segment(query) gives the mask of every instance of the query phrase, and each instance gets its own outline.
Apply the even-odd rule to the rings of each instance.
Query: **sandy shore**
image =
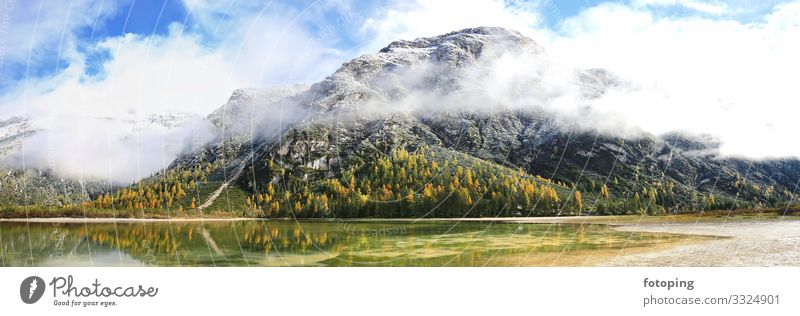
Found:
[[[706,241],[678,246],[656,251],[611,257],[604,261],[595,264],[599,266],[668,266],[672,267],[681,266],[696,267],[719,266],[797,266],[800,262],[800,221],[794,219],[758,221],[714,222],[626,225],[615,227],[619,230],[635,232],[641,231],[716,236]]]

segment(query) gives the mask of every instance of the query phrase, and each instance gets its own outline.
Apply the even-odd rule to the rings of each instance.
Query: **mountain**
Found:
[[[34,120],[23,117],[13,117],[0,121],[0,159],[4,163],[0,170],[0,205],[19,205],[58,206],[75,205],[88,200],[97,195],[112,190],[115,185],[106,179],[82,175],[66,174],[50,167],[41,165],[41,157],[31,157],[24,154],[30,151],[30,146],[23,152],[23,146],[39,135],[45,139],[58,134],[58,130],[47,124],[46,120]],[[86,120],[107,123],[124,131],[116,136],[114,141],[122,144],[134,142],[140,134],[168,131],[179,127],[195,116],[191,114],[175,113],[147,114],[138,118],[124,118],[102,117],[89,118]]]
[[[344,64],[329,77],[312,85],[265,89],[237,89],[226,104],[206,118],[217,128],[217,139],[202,148],[179,157],[165,170],[130,187],[102,196],[86,206],[230,211],[249,216],[315,217],[517,216],[521,215],[662,213],[696,210],[781,206],[791,202],[800,172],[800,160],[757,160],[720,156],[718,142],[710,136],[679,133],[652,135],[644,132],[623,137],[605,133],[580,122],[566,123],[554,100],[568,99],[591,108],[592,101],[612,90],[629,89],[627,81],[604,69],[559,71],[549,64],[546,50],[520,33],[502,28],[482,27],[462,30],[438,36],[393,42],[378,52],[358,57]]]

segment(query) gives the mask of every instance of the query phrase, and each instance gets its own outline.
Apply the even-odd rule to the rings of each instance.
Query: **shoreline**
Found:
[[[242,218],[238,217],[224,218],[197,218],[191,217],[193,218],[31,218],[27,219],[23,218],[1,218],[0,223],[8,222],[9,223],[91,223],[99,223],[142,222],[198,222],[215,221],[219,222],[224,221],[236,221],[259,220],[266,220],[268,219],[252,218]]]
[[[426,222],[490,222],[532,224],[599,224],[614,227],[649,226],[653,224],[706,223],[713,223],[718,221],[729,222],[761,220],[767,221],[784,220],[790,221],[800,220],[800,216],[765,215],[752,217],[748,216],[734,215],[727,217],[719,217],[699,216],[695,214],[646,216],[636,215],[602,215],[568,216],[522,217],[479,217],[457,218],[303,218],[299,219],[291,218],[262,218],[240,217],[186,217],[164,218],[98,217],[60,217],[0,218],[0,223],[6,222],[51,223],[103,223],[126,222],[189,222],[212,221],[280,221],[321,222],[403,222],[409,223]]]
[[[248,220],[259,221],[288,221],[311,222],[402,222],[410,223],[423,222],[458,222],[462,221],[473,222],[500,222],[526,224],[601,224],[611,226],[627,225],[632,223],[633,218],[660,218],[660,216],[648,216],[642,217],[634,215],[592,215],[590,216],[557,216],[535,217],[482,217],[459,218],[302,218],[298,219],[290,218],[259,218],[237,217],[187,217],[165,218],[91,217],[82,218],[76,217],[52,217],[46,218],[42,217],[22,218],[0,218],[0,222],[60,223],[86,222],[93,223],[132,222],[184,222],[207,221],[244,221]]]
[[[207,217],[209,218],[195,217],[165,218],[129,218],[95,217],[79,218],[65,217],[43,218],[0,218],[0,223],[7,222],[22,223],[95,223],[134,222],[189,222],[212,221],[288,221],[311,222],[336,222],[340,221],[347,222],[404,222],[408,223],[425,222],[436,222],[447,221],[451,222],[464,221],[484,221],[517,223],[540,224],[571,223],[580,224],[579,220],[585,220],[598,221],[603,218],[607,219],[615,216],[564,216],[560,217],[529,217],[473,218],[423,218],[419,219],[405,218],[350,218],[340,219],[332,218],[328,219],[324,218],[305,218],[301,219],[285,218],[258,218],[236,217]]]

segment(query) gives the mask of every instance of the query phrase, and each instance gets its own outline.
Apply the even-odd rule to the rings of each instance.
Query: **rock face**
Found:
[[[713,194],[720,200],[745,200],[756,205],[772,205],[791,196],[800,173],[800,163],[796,160],[753,161],[719,156],[717,150],[719,144],[709,137],[674,134],[659,136],[645,134],[626,139],[600,134],[587,127],[562,125],[556,114],[542,104],[565,87],[546,87],[546,77],[528,76],[499,85],[508,95],[496,96],[492,73],[509,56],[521,56],[532,62],[545,58],[546,52],[535,42],[517,32],[500,28],[481,27],[468,29],[428,38],[396,41],[374,54],[363,55],[344,64],[328,78],[312,85],[264,89],[244,89],[235,91],[228,102],[206,118],[217,128],[217,140],[199,150],[185,154],[172,163],[170,169],[188,170],[213,164],[227,171],[246,163],[248,170],[231,185],[246,192],[254,192],[276,178],[267,177],[269,168],[275,168],[311,182],[342,175],[342,171],[355,169],[368,161],[402,148],[411,151],[423,147],[465,154],[489,163],[506,166],[589,191],[608,184],[614,196],[628,198],[639,193],[644,185],[656,182],[667,183],[677,194],[676,208],[688,208],[703,202],[698,197]],[[578,91],[578,102],[597,98],[612,90],[626,87],[624,80],[602,68],[568,72],[569,88]],[[0,129],[13,129],[21,122],[7,121]],[[6,146],[7,141],[0,138],[0,146]]]
[[[226,145],[224,139],[202,151],[181,157],[172,167],[190,167],[198,162],[226,158],[229,166],[252,154],[250,169],[236,184],[250,193],[259,185],[265,185],[268,165],[274,163],[284,170],[309,181],[341,176],[341,171],[359,167],[365,161],[401,148],[411,150],[425,146],[460,152],[496,164],[522,169],[530,173],[589,190],[607,183],[616,197],[632,197],[647,183],[669,183],[678,195],[676,206],[689,208],[703,202],[697,197],[712,194],[729,201],[747,200],[761,206],[789,198],[800,175],[800,163],[796,160],[752,161],[718,156],[718,142],[709,137],[674,134],[659,136],[644,134],[631,140],[598,134],[589,129],[561,126],[555,114],[538,105],[539,95],[524,108],[494,104],[488,112],[485,108],[443,106],[444,101],[457,97],[473,98],[461,92],[485,71],[480,66],[511,54],[535,59],[546,54],[543,48],[517,32],[500,28],[481,27],[463,30],[429,38],[396,41],[374,54],[363,55],[344,64],[328,78],[305,89],[301,87],[235,91],[229,103],[208,117],[218,127],[235,131]],[[574,83],[583,98],[590,100],[627,84],[624,80],[603,69],[574,70]],[[275,115],[276,104],[289,105],[303,113],[279,113],[289,118],[278,127],[273,119],[248,124],[261,110]],[[243,136],[239,133],[242,126],[254,127],[258,132]]]
[[[543,49],[532,40],[514,31],[500,28],[483,27],[467,29],[439,36],[408,41],[404,40],[393,42],[375,54],[363,55],[344,64],[328,78],[312,86],[303,103],[314,109],[321,111],[331,111],[341,109],[349,109],[366,105],[386,104],[407,96],[410,92],[427,91],[451,91],[459,88],[459,71],[476,64],[481,60],[490,60],[503,54],[514,53],[523,53],[535,55],[542,53]]]

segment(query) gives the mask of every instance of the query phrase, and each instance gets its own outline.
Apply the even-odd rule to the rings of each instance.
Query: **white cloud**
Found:
[[[40,2],[15,0],[0,0],[0,55],[2,62],[0,68],[0,83],[8,83],[8,79],[12,77],[9,70],[11,65],[16,64],[26,65],[30,56],[31,64],[38,64],[44,61],[52,62],[61,50],[75,41],[74,31],[80,28],[91,28],[97,21],[101,21],[117,11],[121,3],[106,1],[102,6],[93,0],[56,1],[44,3],[40,6]]]
[[[776,7],[775,12],[760,23],[743,23],[732,20],[714,20],[696,17],[679,18],[657,17],[648,11],[619,5],[604,5],[589,10],[563,23],[564,37],[556,38],[549,46],[551,53],[583,68],[598,67],[608,68],[637,84],[640,89],[631,93],[609,95],[595,105],[597,111],[622,118],[629,124],[634,124],[655,133],[677,130],[715,134],[723,139],[723,153],[755,157],[778,156],[800,156],[800,144],[787,139],[793,132],[793,109],[800,96],[792,82],[800,68],[795,56],[800,55],[800,44],[795,40],[799,34],[797,4]]]
[[[729,12],[729,8],[727,4],[723,2],[717,1],[687,0],[635,0],[633,3],[634,7],[640,8],[644,6],[661,7],[677,6],[707,14],[718,15],[724,14]]]
[[[307,27],[323,19],[322,6],[297,9],[278,2],[247,1],[232,3],[203,0],[185,0],[185,6],[191,10],[197,28],[214,42],[215,49],[225,53],[230,61],[234,72],[245,77],[251,85],[258,86],[317,81],[333,72],[345,59],[344,53],[332,48],[338,38],[334,36],[321,36],[310,32]]]
[[[55,77],[28,82],[27,98],[22,99],[19,93],[16,99],[6,101],[2,109],[4,116],[25,115],[34,117],[57,116],[67,112],[76,115],[122,117],[131,115],[167,112],[183,112],[206,113],[219,106],[230,94],[232,90],[246,84],[244,80],[232,71],[225,54],[205,48],[199,43],[197,38],[182,33],[176,24],[167,36],[144,37],[131,34],[106,39],[91,49],[108,50],[110,58],[103,66],[103,76],[86,77],[86,66],[82,56],[72,50],[68,68]]]
[[[380,10],[379,14],[366,20],[361,29],[362,35],[368,43],[363,47],[368,51],[374,51],[383,47],[396,40],[412,40],[416,38],[439,35],[467,28],[481,26],[500,26],[521,31],[533,36],[540,33],[535,27],[543,21],[539,10],[544,6],[537,1],[530,3],[519,1],[485,0],[468,1],[446,0],[417,0],[412,2],[404,1],[397,1]]]
[[[200,137],[191,141],[208,140],[208,127],[195,121],[183,128],[132,132],[130,124],[120,123],[129,120],[142,120],[154,113],[193,113],[204,116],[225,103],[233,90],[237,88],[316,80],[335,69],[342,58],[336,50],[328,49],[323,40],[308,33],[296,17],[311,18],[258,2],[228,7],[193,0],[190,12],[197,25],[170,24],[169,34],[148,36],[128,34],[106,38],[96,43],[87,43],[73,33],[78,29],[92,25],[94,18],[85,21],[82,15],[41,15],[37,25],[21,23],[12,26],[24,36],[52,39],[33,42],[34,51],[52,50],[53,42],[51,33],[58,34],[55,46],[59,43],[64,69],[50,76],[21,80],[8,88],[0,98],[0,118],[22,116],[30,119],[34,125],[43,129],[37,136],[26,140],[24,151],[7,158],[15,166],[24,166],[39,168],[52,168],[61,174],[126,182],[147,175],[169,164],[182,151],[184,142],[190,134]],[[88,76],[87,57],[84,52],[106,51],[109,57],[102,65],[101,75]],[[95,12],[77,2],[72,9],[84,12]],[[64,41],[52,25],[64,26]],[[35,11],[26,12],[24,16],[35,16]],[[55,58],[52,53],[41,58]],[[34,59],[31,64],[37,66],[40,62]],[[71,19],[81,19],[79,24]]]
[[[193,36],[182,36],[178,26],[174,26],[168,36],[143,37],[130,34],[120,37],[109,38],[92,48],[110,51],[110,59],[103,66],[104,76],[86,78],[83,57],[72,49],[68,49],[69,67],[55,77],[32,80],[4,98],[1,117],[19,116],[29,118],[34,126],[42,132],[26,140],[23,151],[9,158],[15,165],[38,168],[50,168],[65,175],[104,179],[120,182],[132,181],[168,165],[183,149],[183,143],[191,134],[198,134],[200,142],[209,140],[209,128],[196,122],[181,128],[132,131],[134,127],[127,121],[143,121],[154,113],[207,113],[220,105],[229,95],[232,90],[245,84],[244,80],[233,75],[225,55],[202,47]]]
[[[179,127],[169,128],[155,125],[144,118],[133,121],[115,118],[66,115],[56,118],[48,118],[49,122],[42,122],[40,117],[33,123],[38,126],[46,123],[47,127],[24,141],[24,150],[13,153],[4,159],[4,166],[46,169],[50,168],[63,176],[89,180],[100,180],[118,184],[126,184],[146,176],[170,164],[177,155],[184,151],[197,148],[212,139],[211,125],[198,117],[189,117]]]
[[[800,70],[796,57],[800,55],[800,2],[775,6],[769,15],[754,22],[741,22],[730,17],[710,19],[709,14],[727,16],[731,9],[726,3],[715,1],[683,0],[641,0],[628,4],[604,4],[592,7],[562,22],[556,33],[543,28],[536,22],[537,12],[517,11],[503,3],[490,1],[466,2],[457,4],[419,1],[405,7],[395,6],[364,25],[365,29],[374,32],[374,37],[384,45],[395,39],[434,35],[462,28],[483,25],[511,27],[519,30],[544,46],[550,56],[560,64],[571,65],[581,69],[606,68],[635,84],[632,91],[616,91],[597,101],[589,112],[578,110],[582,105],[565,99],[557,102],[564,113],[580,113],[582,119],[606,130],[626,134],[638,128],[656,134],[679,130],[696,133],[708,133],[722,138],[722,153],[753,157],[800,156],[800,143],[791,141],[788,137],[794,134],[795,108],[800,96],[793,79]],[[666,6],[680,6],[702,13],[679,17],[655,12]]]

